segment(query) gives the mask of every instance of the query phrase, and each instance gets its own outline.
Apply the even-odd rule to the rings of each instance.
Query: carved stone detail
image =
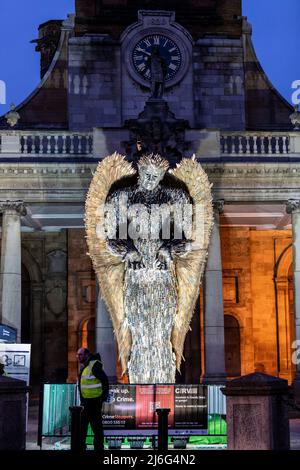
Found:
[[[64,281],[55,280],[52,282],[48,280],[46,283],[46,305],[48,309],[57,317],[61,315],[65,311],[67,298],[66,290],[66,286]]]
[[[185,131],[189,126],[188,120],[176,119],[174,115],[169,109],[167,102],[161,99],[151,99],[146,102],[144,109],[137,119],[133,119],[126,121],[125,125],[130,131],[130,141],[122,143],[125,147],[128,158],[136,162],[143,153],[159,153],[164,155],[169,161],[172,166],[179,162],[190,145],[185,140]]]
[[[89,185],[93,173],[97,167],[98,161],[94,163],[77,164],[75,163],[68,165],[62,165],[58,168],[53,168],[53,165],[49,165],[33,163],[34,164],[22,163],[22,167],[11,163],[0,163],[0,174],[5,176],[11,185],[11,179],[19,180],[20,175],[26,175],[26,182],[29,178],[28,188],[34,185],[35,179],[41,176],[45,179],[47,178],[51,179],[51,184],[58,180],[57,176],[68,178],[70,174],[75,178],[80,175],[80,181],[86,180]],[[282,163],[279,167],[277,163],[271,164],[264,164],[263,168],[258,168],[252,164],[248,163],[217,162],[217,166],[215,163],[201,162],[206,173],[217,177],[220,176],[230,177],[230,176],[250,179],[255,178],[259,175],[263,177],[280,179],[281,177],[298,179],[300,172],[300,165],[295,162],[287,164]],[[123,142],[123,144],[136,152],[137,150],[136,141]],[[3,178],[2,184],[5,184],[5,179]],[[188,141],[185,145],[189,146]]]
[[[286,207],[286,212],[289,214],[291,214],[295,212],[300,210],[300,200],[296,199],[291,199],[287,202]]]
[[[55,250],[47,254],[48,268],[48,272],[49,274],[58,273],[65,273],[66,271],[66,263],[67,255],[64,251],[60,250]]]
[[[0,213],[10,212],[17,213],[21,216],[25,216],[27,213],[27,211],[23,201],[17,200],[19,201],[13,201],[7,200],[5,201],[0,201]]]
[[[214,210],[220,214],[222,214],[224,211],[225,200],[224,199],[221,199],[213,201],[213,204]]]
[[[13,102],[10,107],[10,111],[5,115],[5,118],[10,127],[14,127],[18,122],[20,119],[20,115],[15,109],[16,107]]]
[[[299,105],[295,105],[294,110],[294,111],[290,116],[290,120],[294,127],[294,130],[300,130],[300,116]]]

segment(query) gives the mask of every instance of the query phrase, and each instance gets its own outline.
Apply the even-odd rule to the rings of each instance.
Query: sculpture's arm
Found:
[[[193,212],[191,203],[189,198],[184,191],[172,189],[172,199],[173,209],[171,212],[171,238],[168,240],[164,240],[159,251],[163,256],[167,256],[171,259],[184,256],[191,251],[193,246],[190,238],[192,231],[192,216]],[[175,234],[181,234],[181,238],[175,238]],[[179,218],[174,213],[179,210]],[[189,210],[190,208],[190,221],[189,218]],[[184,207],[186,204],[186,211]],[[180,216],[181,213],[182,219]]]
[[[115,255],[122,259],[123,262],[128,266],[141,261],[141,256],[138,252],[132,240],[128,235],[127,224],[124,225],[124,217],[127,216],[127,205],[124,207],[124,200],[122,201],[124,193],[117,191],[108,197],[106,203],[109,210],[108,222],[116,225],[114,230],[108,230],[107,245],[109,250]],[[123,213],[121,218],[120,210],[121,209],[123,203]]]

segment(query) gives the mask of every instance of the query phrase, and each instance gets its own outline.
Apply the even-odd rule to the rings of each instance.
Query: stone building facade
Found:
[[[241,0],[190,0],[186,1],[118,0],[75,0],[75,13],[64,20],[52,20],[40,26],[36,49],[41,53],[41,85],[15,110],[19,115],[18,122],[12,129],[5,117],[0,118],[0,205],[2,220],[0,322],[17,327],[20,341],[32,342],[32,382],[75,380],[77,371],[75,351],[81,345],[99,349],[111,379],[121,379],[112,329],[98,293],[94,274],[87,252],[84,230],[84,202],[94,169],[100,159],[115,151],[125,154],[129,160],[135,161],[139,156],[138,141],[145,150],[162,152],[173,165],[182,158],[195,154],[207,172],[213,186],[216,219],[203,286],[185,348],[185,362],[178,382],[222,383],[224,379],[259,370],[297,382],[297,367],[292,360],[294,339],[300,340],[299,239],[300,185],[300,133],[293,128],[289,117],[294,110],[272,86],[256,57],[251,38],[251,26],[243,16]],[[150,82],[145,58],[156,43],[168,64],[168,74],[162,99],[151,101]]]

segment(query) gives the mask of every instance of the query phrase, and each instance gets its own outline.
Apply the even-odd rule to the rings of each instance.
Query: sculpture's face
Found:
[[[142,167],[139,170],[139,183],[142,188],[149,191],[153,190],[158,186],[164,175],[164,171],[151,165],[146,165],[148,166]]]

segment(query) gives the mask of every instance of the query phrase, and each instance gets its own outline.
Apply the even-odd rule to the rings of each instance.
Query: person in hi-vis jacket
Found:
[[[102,408],[103,402],[107,400],[108,396],[109,388],[108,378],[103,369],[100,354],[91,354],[89,350],[85,348],[80,348],[77,352],[77,357],[80,364],[80,370],[78,378],[78,382],[81,402],[83,409],[81,415],[81,450],[86,450],[86,438],[89,422],[94,434],[94,450],[99,452],[103,450],[104,444],[104,438],[102,422]]]

